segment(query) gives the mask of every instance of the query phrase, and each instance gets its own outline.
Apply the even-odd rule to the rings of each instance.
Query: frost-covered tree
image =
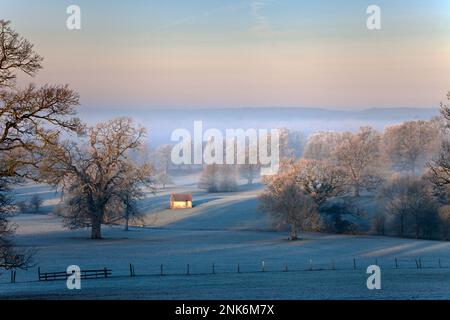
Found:
[[[446,206],[442,206],[439,210],[439,215],[442,222],[442,234],[443,234],[442,238],[445,240],[450,240],[450,205],[444,205]]]
[[[435,232],[438,226],[438,205],[433,193],[433,191],[429,181],[420,177],[395,175],[379,190],[379,198],[389,214],[397,218],[398,222],[397,225],[398,235],[402,237],[410,234],[417,238],[421,236],[428,238]]]
[[[74,116],[75,108],[78,104],[79,96],[66,85],[58,85],[54,86],[48,85],[41,87],[30,85],[22,89],[16,86],[16,76],[21,72],[33,77],[41,68],[42,57],[35,52],[32,44],[15,32],[7,21],[0,20],[0,156],[4,161],[0,169],[0,175],[10,177],[26,176],[36,178],[29,169],[36,166],[39,161],[41,152],[45,152],[47,146],[56,142],[61,133],[62,129],[79,132],[83,129],[79,119]]]
[[[169,170],[171,162],[171,156],[172,146],[167,144],[159,147],[156,151],[156,166],[158,171],[156,179],[158,184],[162,185],[163,189],[165,188],[167,184],[171,183],[172,180],[169,174]]]
[[[386,128],[383,135],[382,144],[382,148],[386,157],[394,170],[401,171],[405,171],[411,174],[415,174],[419,172],[431,158],[437,154],[441,143],[440,134],[440,129],[435,122],[418,120],[420,121],[408,121],[398,125],[393,125]]]
[[[237,178],[237,167],[234,165],[222,165],[220,168],[219,175],[219,179],[218,188],[220,192],[232,192],[236,191],[238,187]]]
[[[304,150],[306,143],[306,138],[303,132],[299,131],[291,130],[288,133],[288,149],[290,149],[293,157],[297,159],[301,158],[303,156]]]
[[[159,172],[159,173],[155,175],[155,183],[156,183],[162,187],[164,189],[165,189],[167,185],[173,182],[171,176],[168,174],[164,172]]]
[[[291,165],[291,173],[290,173],[302,190],[314,200],[319,208],[324,202],[333,197],[340,195],[344,190],[345,176],[345,172],[341,169],[328,161],[322,160],[315,160],[301,159]]]
[[[303,155],[303,157],[307,159],[322,160],[330,160],[337,145],[341,141],[342,135],[341,133],[333,132],[319,132],[314,134],[313,134],[308,138]]]
[[[260,205],[261,210],[268,213],[271,218],[278,226],[288,225],[290,229],[290,240],[297,240],[299,231],[316,231],[321,229],[321,221],[320,216],[317,210],[317,206],[313,199],[308,195],[304,191],[289,172],[285,171],[270,177],[265,177],[265,188],[263,192],[259,197]]]
[[[347,132],[342,135],[342,139],[337,145],[333,153],[337,163],[345,172],[347,180],[346,184],[352,189],[354,196],[359,196],[362,189],[370,189],[378,186],[381,181],[379,169],[379,158],[380,154],[379,150],[380,134],[371,127],[363,127],[356,133]]]
[[[8,220],[13,215],[14,209],[13,200],[11,196],[7,181],[3,178],[0,178],[0,269],[16,269],[18,268],[25,269],[31,266],[32,262],[32,252],[17,249],[12,242],[12,237],[17,227]]]
[[[219,165],[215,164],[211,164],[205,166],[202,172],[200,179],[198,183],[198,187],[201,189],[205,189],[208,192],[218,192],[219,190],[218,184],[219,182]]]
[[[445,188],[448,188],[450,185],[450,141],[449,137],[450,123],[450,104],[441,103],[441,113],[443,117],[446,121],[447,127],[445,133],[445,137],[442,142],[441,147],[439,154],[429,165],[432,174],[432,178],[434,183],[441,191]],[[450,103],[450,93],[450,91],[447,96]]]
[[[204,189],[208,192],[212,193],[217,192],[232,192],[237,190],[238,183],[237,182],[237,167],[234,165],[220,165],[213,163],[215,164],[206,165],[204,168],[199,181],[198,186],[200,189]]]
[[[155,194],[155,189],[153,185],[153,181],[151,178],[151,172],[135,172],[139,168],[131,165],[130,171],[125,174],[125,179],[123,179],[123,185],[119,187],[122,191],[118,196],[113,198],[111,205],[109,205],[110,210],[107,211],[107,219],[110,221],[118,220],[119,221],[124,221],[125,227],[125,231],[129,231],[129,222],[137,222],[142,223],[143,221],[144,214],[140,209],[138,203],[141,200],[145,198],[146,194],[143,187],[145,186],[146,190],[152,194]],[[137,180],[136,177],[140,177]]]
[[[66,203],[67,209],[64,215],[64,222],[67,227],[77,229],[75,228],[91,227],[91,239],[101,239],[101,226],[116,219],[110,216],[116,211],[111,207],[129,188],[130,181],[137,185],[145,185],[149,183],[152,173],[152,169],[149,163],[137,164],[129,158],[129,153],[141,146],[141,141],[145,134],[145,129],[141,127],[136,128],[130,118],[118,118],[113,120],[101,123],[89,128],[87,132],[87,138],[81,143],[66,141],[53,148],[46,158],[40,172],[48,183],[62,187],[63,192],[66,196]]]
[[[36,168],[39,166],[40,160],[50,145],[55,144],[63,130],[81,132],[83,128],[78,118],[74,117],[79,98],[77,93],[73,91],[66,85],[47,85],[40,87],[29,85],[23,88],[16,86],[16,79],[19,74],[35,76],[41,68],[42,57],[35,52],[32,44],[12,29],[9,21],[0,20],[0,178],[1,182],[0,221],[0,267],[7,268],[22,268],[27,266],[31,260],[29,253],[21,251],[13,247],[10,237],[14,230],[7,219],[11,211],[11,207],[8,196],[8,183],[16,182],[18,178],[31,178],[37,180]]]

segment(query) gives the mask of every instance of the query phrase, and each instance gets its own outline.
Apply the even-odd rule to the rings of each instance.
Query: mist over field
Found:
[[[261,0],[120,1],[78,0],[74,3],[50,0],[0,0],[0,300],[177,300],[233,300],[233,306],[252,299],[283,300],[450,300],[450,8],[448,0],[381,0],[375,5],[362,0],[335,1]],[[181,319],[193,310],[206,319],[206,307],[188,309],[170,311]],[[111,310],[135,311],[116,304]],[[152,306],[142,313],[154,319]],[[295,308],[294,314],[307,314],[303,308]]]
[[[80,111],[80,117],[88,123],[94,123],[102,120],[119,116],[131,116],[138,122],[148,128],[150,142],[153,146],[165,143],[170,143],[171,134],[175,129],[184,128],[192,131],[194,121],[203,121],[204,129],[211,128],[217,128],[223,132],[227,129],[246,129],[251,128],[258,129],[285,128],[302,132],[307,135],[320,131],[356,131],[362,126],[371,126],[378,130],[382,130],[387,126],[411,120],[428,120],[439,115],[439,108],[435,107],[425,108],[375,108],[356,111],[349,111],[314,108],[239,108],[219,109],[193,108],[188,110],[167,108],[163,109],[123,107],[123,109],[103,107],[97,107],[81,106]]]

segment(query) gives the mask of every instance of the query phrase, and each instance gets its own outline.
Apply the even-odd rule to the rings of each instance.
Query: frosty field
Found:
[[[166,209],[169,190],[146,199],[141,206],[148,212],[144,227],[136,226],[126,233],[121,226],[104,227],[104,240],[91,241],[87,230],[70,231],[63,228],[59,219],[48,212],[57,201],[57,194],[45,186],[29,186],[16,191],[18,198],[39,192],[45,200],[43,214],[20,214],[13,219],[19,226],[16,238],[18,246],[36,249],[35,267],[26,271],[17,270],[17,283],[11,285],[9,271],[0,274],[0,299],[26,299],[30,298],[49,299],[448,299],[450,295],[450,242],[403,239],[387,237],[336,235],[312,233],[303,235],[300,241],[288,242],[286,233],[272,230],[265,216],[258,212],[256,196],[258,190],[250,188],[239,193],[219,194],[194,193],[196,207],[190,210],[172,211]],[[66,288],[65,281],[38,282],[37,267],[43,272],[64,271],[68,265],[78,265],[83,269],[98,269],[106,267],[112,270],[112,278],[82,281],[82,290],[71,291]],[[382,272],[382,290],[368,290],[366,286],[366,266],[377,263]],[[134,265],[136,277],[129,277],[129,263]],[[420,258],[423,267],[418,270],[416,262]]]

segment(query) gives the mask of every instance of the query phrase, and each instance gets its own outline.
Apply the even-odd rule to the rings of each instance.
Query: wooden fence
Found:
[[[59,272],[41,272],[40,268],[38,268],[38,277],[39,281],[50,281],[63,280],[67,280],[71,274],[65,271]],[[112,271],[106,267],[102,269],[92,270],[81,270],[80,275],[82,279],[89,279],[106,278],[112,275]]]

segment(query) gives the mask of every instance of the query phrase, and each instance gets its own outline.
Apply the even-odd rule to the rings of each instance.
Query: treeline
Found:
[[[203,165],[202,173],[199,180],[198,187],[209,192],[231,192],[238,191],[238,180],[241,178],[245,179],[248,185],[252,185],[256,179],[260,177],[260,171],[262,166],[257,155],[252,155],[257,157],[256,163],[252,163],[250,160],[252,156],[249,151],[249,140],[247,137],[243,164],[209,164]],[[282,127],[279,131],[279,154],[281,159],[292,158],[301,158],[307,140],[305,136],[302,132],[289,130]],[[227,152],[226,147],[227,143],[224,139],[223,144],[223,154],[226,159]],[[234,147],[234,159],[238,159],[238,150]],[[205,147],[209,142],[204,143]]]
[[[359,233],[364,231],[353,221],[358,219],[369,220],[371,227],[369,233],[396,235],[406,237],[448,240],[450,227],[449,192],[449,110],[448,105],[442,104],[442,116],[428,121],[410,121],[388,127],[381,133],[370,127],[363,127],[357,132],[320,132],[310,136],[306,144],[301,158],[290,157],[283,159],[282,167],[278,175],[264,178],[265,190],[260,197],[261,208],[270,214],[276,223],[290,226],[292,239],[297,238],[297,231],[319,230],[342,233]],[[376,207],[376,214],[371,216],[360,205],[362,196],[369,199],[372,205]]]

